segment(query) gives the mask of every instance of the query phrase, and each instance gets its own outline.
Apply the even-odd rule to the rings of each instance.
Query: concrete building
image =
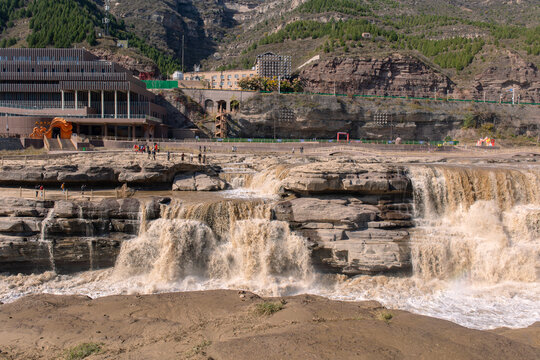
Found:
[[[12,135],[29,136],[37,127],[49,125],[54,117],[64,118],[73,127],[73,133],[90,136],[114,136],[122,138],[137,138],[166,136],[167,128],[163,123],[166,116],[166,110],[155,102],[155,95],[147,90],[145,84],[136,78],[127,70],[115,63],[101,60],[83,49],[0,49],[0,132]]]
[[[194,81],[198,82],[199,88],[211,89],[234,90],[240,90],[238,83],[241,79],[252,77],[257,75],[256,70],[230,70],[226,71],[218,71],[196,72],[184,73],[184,79],[187,83],[183,86],[182,81],[178,82],[180,87],[193,87]]]

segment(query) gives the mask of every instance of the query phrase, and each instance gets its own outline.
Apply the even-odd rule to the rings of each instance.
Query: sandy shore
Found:
[[[70,349],[83,343],[98,344],[101,350],[86,359],[536,359],[540,358],[540,322],[526,329],[513,330],[503,329],[489,332],[468,329],[447,321],[416,315],[403,311],[383,309],[377,302],[340,302],[307,295],[275,299],[263,299],[251,293],[221,290],[214,291],[148,295],[113,296],[95,299],[79,296],[38,295],[26,297],[13,303],[0,305],[0,359],[63,359]],[[262,315],[257,312],[257,306],[266,302],[284,304],[282,309],[271,315]]]

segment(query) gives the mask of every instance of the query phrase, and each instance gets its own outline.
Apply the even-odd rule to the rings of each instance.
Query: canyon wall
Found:
[[[396,96],[433,97],[435,90],[440,96],[453,91],[455,84],[445,75],[435,71],[423,62],[413,57],[396,54],[387,57],[378,59],[369,57],[359,58],[335,58],[307,65],[300,73],[300,77],[306,92],[323,93],[354,94]]]
[[[239,111],[232,114],[229,124],[229,136],[271,138],[275,135],[279,138],[335,138],[337,132],[348,132],[353,139],[387,139],[399,137],[405,140],[442,140],[448,135],[462,128],[464,119],[469,116],[486,119],[495,125],[495,129],[503,131],[513,136],[520,135],[536,136],[539,132],[540,114],[537,106],[512,105],[504,105],[484,103],[461,103],[442,101],[368,98],[298,94],[260,94],[242,103]],[[386,125],[378,123],[376,119],[379,114],[386,114]]]

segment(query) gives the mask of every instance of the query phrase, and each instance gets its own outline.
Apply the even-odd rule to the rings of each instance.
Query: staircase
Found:
[[[75,151],[76,149],[70,138],[68,139],[53,138],[49,139],[45,137],[44,137],[44,144],[45,148],[49,151]]]
[[[58,141],[62,150],[67,151],[75,151],[76,149],[71,139],[62,139],[58,138]]]
[[[214,136],[217,138],[226,138],[228,130],[227,129],[227,116],[229,116],[225,113],[220,113],[220,114],[216,116],[215,127],[215,131]]]

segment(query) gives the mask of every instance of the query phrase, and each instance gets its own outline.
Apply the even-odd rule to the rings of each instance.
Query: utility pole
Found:
[[[184,74],[184,61],[185,45],[185,36],[183,33],[182,38],[182,71]]]
[[[515,105],[515,90],[514,88],[510,89],[512,90],[512,105]]]
[[[105,0],[104,8],[105,12],[105,16],[102,20],[102,21],[105,26],[105,35],[109,36],[109,27],[110,19],[109,15],[110,7],[110,0]]]

